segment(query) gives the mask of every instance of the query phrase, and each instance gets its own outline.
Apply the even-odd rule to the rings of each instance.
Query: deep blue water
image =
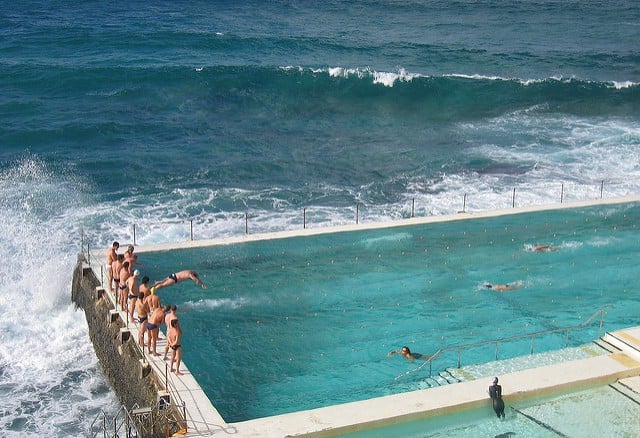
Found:
[[[132,242],[134,224],[138,243],[184,240],[192,220],[197,238],[242,234],[248,213],[251,233],[301,227],[305,208],[308,227],[352,223],[357,207],[362,222],[407,217],[414,202],[417,216],[460,211],[464,199],[469,210],[511,206],[514,188],[517,206],[591,198],[640,192],[640,50],[640,6],[634,1],[413,1],[139,2],[46,2],[18,0],[4,3],[0,17],[0,189],[3,267],[0,271],[1,309],[8,323],[0,344],[0,426],[9,436],[82,435],[101,407],[118,405],[105,382],[87,336],[84,316],[69,304],[70,275],[81,239],[99,249],[115,239]],[[26,324],[24,312],[46,316],[46,323]]]

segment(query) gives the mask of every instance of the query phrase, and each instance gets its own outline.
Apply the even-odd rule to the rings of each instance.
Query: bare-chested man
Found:
[[[160,355],[156,350],[157,343],[159,332],[159,326],[163,323],[165,315],[165,311],[163,307],[159,307],[154,309],[150,316],[148,317],[147,328],[149,332],[148,344],[148,350],[149,354],[153,354],[155,357]]]
[[[170,368],[171,372],[175,372],[176,375],[183,375],[180,371],[180,367],[182,355],[181,338],[182,332],[179,326],[177,318],[171,320],[170,327],[168,328],[167,341],[167,345],[169,345],[172,350],[171,360],[170,364]],[[174,361],[176,366],[174,371]]]
[[[155,293],[155,289],[151,287],[150,291],[150,295],[146,296],[145,301],[149,306],[149,307],[152,312],[157,308],[161,306],[161,302],[160,297],[156,294]]]
[[[139,287],[140,293],[141,291],[144,295],[145,299],[151,294],[151,291],[148,285],[149,281],[150,280],[148,276],[144,276],[141,280]]]
[[[114,272],[112,268],[115,261],[117,261],[118,257],[117,251],[119,247],[119,243],[116,241],[114,241],[111,248],[108,249],[106,259],[107,257],[105,269],[110,292],[114,293],[113,280],[114,276]]]
[[[143,266],[138,262],[138,258],[136,254],[134,254],[134,246],[129,244],[127,250],[124,254],[125,260],[129,262],[129,271],[131,274],[133,270],[135,266]]]
[[[128,307],[131,319],[132,321],[134,317],[134,312],[137,299],[140,292],[138,282],[139,275],[139,271],[135,270],[131,276],[126,280],[126,284],[128,292],[128,301],[129,299]]]
[[[119,274],[119,302],[122,309],[126,311],[127,309],[128,290],[127,281],[130,276],[129,269],[129,263],[126,261],[124,261],[120,269]]]
[[[178,319],[177,314],[177,307],[175,304],[170,306],[170,312],[166,312],[165,319],[165,324],[167,328],[171,328],[171,324],[174,319],[176,320]],[[168,342],[167,342],[165,346],[165,350],[163,360],[167,360],[167,356],[170,346]],[[180,331],[181,330],[179,325],[179,323],[177,327]]]
[[[192,270],[183,270],[170,275],[161,281],[157,281],[153,286],[156,291],[161,288],[174,285],[179,282],[184,281],[190,279],[203,288],[206,288],[206,286],[201,280],[198,275],[196,271]]]
[[[147,330],[148,315],[150,311],[148,304],[144,301],[144,293],[139,292],[138,299],[135,304],[135,308],[137,315],[137,321],[140,325],[138,340],[140,346],[144,351],[144,335]]]
[[[124,254],[118,254],[116,259],[112,263],[112,268],[114,288],[117,297],[118,297],[120,282],[120,276],[119,278],[121,268],[124,261]]]

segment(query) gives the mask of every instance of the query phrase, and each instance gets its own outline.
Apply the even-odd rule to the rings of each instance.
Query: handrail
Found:
[[[602,334],[602,328],[605,310],[613,305],[608,304],[601,307],[586,320],[579,325],[545,330],[519,335],[478,342],[456,346],[452,346],[439,349],[432,355],[425,360],[425,362],[415,369],[408,371],[396,377],[395,380],[421,369],[429,363],[429,377],[432,377],[432,362],[444,353],[450,351],[458,351],[457,369],[461,367],[461,352],[468,349],[485,345],[496,344],[495,356],[495,360],[499,360],[498,353],[498,348],[500,343],[526,338],[531,338],[531,345],[530,354],[534,353],[534,339],[537,336],[560,332],[566,332],[565,345],[565,349],[568,345],[570,331],[583,328],[589,324],[599,313],[600,315],[599,338]]]

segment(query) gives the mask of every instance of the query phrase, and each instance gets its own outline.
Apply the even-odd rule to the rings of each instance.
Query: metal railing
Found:
[[[233,216],[235,216],[243,221],[243,226],[244,234],[250,234],[250,220],[251,216],[249,211],[239,212]],[[361,222],[363,207],[367,206],[358,200],[352,207],[347,208],[353,211],[355,216],[354,221],[356,225]],[[516,186],[509,191],[508,198],[510,207],[515,208],[518,206],[516,200]],[[411,198],[410,210],[406,212],[406,216],[403,212],[404,217],[411,218],[416,217],[416,202],[415,198]],[[307,229],[309,224],[308,217],[309,207],[303,207],[301,223],[303,229]],[[559,204],[564,204],[567,191],[564,183],[561,183],[558,195]],[[601,180],[594,199],[604,199],[605,180]],[[194,223],[193,219],[186,219],[189,228],[188,233],[190,241],[196,240],[194,237]],[[467,213],[468,194],[464,193],[462,197],[462,209],[456,211],[459,213]],[[137,231],[136,224],[132,224],[131,234],[133,245],[137,245]]]
[[[573,326],[544,330],[521,335],[507,337],[455,346],[446,347],[438,350],[428,358],[418,367],[396,377],[397,379],[411,373],[418,371],[429,364],[429,377],[433,377],[432,370],[433,360],[437,359],[445,353],[453,351],[457,352],[457,368],[461,368],[462,364],[462,352],[469,349],[489,345],[495,345],[495,351],[494,360],[499,360],[499,346],[504,343],[528,338],[531,338],[529,354],[534,354],[535,338],[554,333],[565,333],[565,349],[569,344],[569,335],[571,331],[582,329],[588,325],[600,314],[599,331],[598,337],[602,337],[602,329],[605,312],[613,304],[608,304],[600,308],[581,324]]]

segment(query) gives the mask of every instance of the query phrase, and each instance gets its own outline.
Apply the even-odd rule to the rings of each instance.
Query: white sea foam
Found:
[[[79,436],[85,434],[89,425],[102,409],[109,411],[115,407],[116,399],[108,389],[87,334],[87,325],[82,312],[76,311],[70,301],[71,276],[76,259],[76,246],[72,244],[80,234],[75,225],[58,221],[66,208],[74,206],[73,181],[63,181],[49,172],[44,164],[30,156],[1,175],[0,201],[3,205],[0,221],[3,231],[0,255],[6,262],[0,268],[0,292],[3,297],[0,306],[5,324],[0,349],[0,382],[10,396],[2,396],[3,412],[0,423],[4,436]]]
[[[245,306],[251,303],[249,299],[245,297],[239,297],[231,299],[203,299],[189,304],[195,309],[200,308],[213,309],[217,309],[222,308],[231,310],[240,308]]]

